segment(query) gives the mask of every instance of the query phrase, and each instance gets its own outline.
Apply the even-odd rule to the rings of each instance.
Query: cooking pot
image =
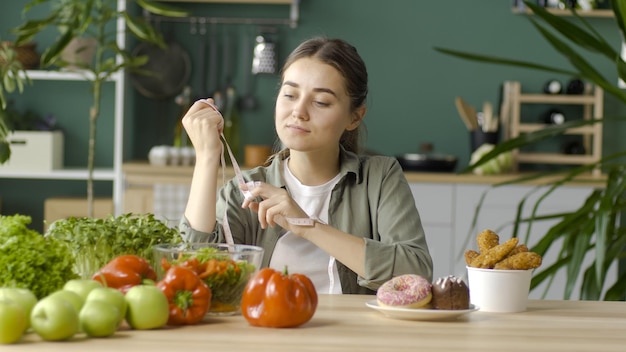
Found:
[[[408,153],[406,154],[398,155],[396,158],[404,171],[427,172],[454,172],[457,164],[457,157],[450,155],[424,154],[414,153]]]

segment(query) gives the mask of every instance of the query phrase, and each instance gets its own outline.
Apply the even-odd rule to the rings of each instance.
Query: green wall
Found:
[[[284,26],[278,26],[276,35],[282,59],[302,40],[315,35],[342,37],[355,45],[367,63],[370,77],[369,109],[365,121],[368,132],[366,148],[383,154],[392,155],[417,151],[421,143],[432,142],[437,153],[453,154],[459,157],[459,168],[467,165],[469,158],[469,135],[459,117],[454,104],[454,96],[461,96],[472,105],[481,106],[484,100],[498,105],[500,84],[505,80],[520,80],[525,90],[539,92],[545,81],[553,77],[565,83],[572,77],[555,76],[547,73],[465,61],[438,53],[432,48],[441,47],[541,62],[548,65],[568,67],[567,63],[547,45],[529,21],[530,17],[511,13],[510,1],[320,0],[301,0],[299,25],[295,29]],[[137,93],[129,82],[126,117],[127,129],[125,155],[128,160],[146,159],[151,145],[171,143],[173,127],[182,112],[172,99],[157,101],[146,98]],[[37,225],[42,221],[43,199],[50,196],[80,195],[83,190],[75,186],[78,182],[56,183],[0,179],[0,194],[3,214],[18,212],[32,214]],[[258,75],[255,81],[255,92],[262,104],[257,111],[242,113],[242,143],[274,143],[273,104],[278,77],[274,75]],[[185,4],[195,16],[288,17],[288,6]],[[189,34],[189,24],[162,22],[161,28],[163,32],[180,42],[189,52],[193,65],[193,73],[189,83],[195,89],[200,87],[199,66],[196,49],[202,37]],[[234,47],[238,51],[234,85],[241,88],[244,68],[241,40],[259,30],[257,25],[218,25],[218,34],[230,33],[237,42]],[[58,98],[40,88],[50,83],[36,82],[24,95],[14,97],[20,108],[36,109]],[[22,7],[27,0],[6,1],[0,14],[0,39],[11,39],[8,29],[18,24]],[[604,147],[607,152],[626,148],[623,124],[605,122]],[[589,18],[589,22],[611,43],[618,49],[620,40],[613,18]],[[626,112],[613,98],[607,96],[605,100],[605,116],[614,116]],[[611,62],[597,60],[599,70],[608,77],[615,77]],[[66,152],[66,159],[80,163],[83,153],[72,145]],[[68,120],[63,127],[73,134],[80,135],[82,127]],[[98,159],[107,164],[107,138],[103,136],[99,149],[103,155]],[[75,105],[75,94],[69,90],[62,102]],[[100,128],[103,135],[110,134],[111,126],[103,122]],[[102,105],[111,106],[112,98],[110,94]],[[73,119],[81,119],[80,114],[75,112]],[[137,43],[131,42],[128,47],[133,48]],[[39,43],[41,51],[47,44]]]

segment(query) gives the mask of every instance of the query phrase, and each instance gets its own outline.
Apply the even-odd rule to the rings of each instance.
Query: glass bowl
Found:
[[[260,269],[264,251],[261,247],[239,244],[232,245],[220,243],[183,243],[179,244],[158,244],[153,247],[154,259],[153,267],[157,273],[157,279],[161,280],[165,274],[168,265],[178,265],[182,264],[194,269],[209,287],[212,293],[211,304],[208,314],[215,315],[233,315],[239,313],[242,295],[248,280]]]

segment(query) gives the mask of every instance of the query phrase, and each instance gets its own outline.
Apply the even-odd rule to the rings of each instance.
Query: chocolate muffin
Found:
[[[469,289],[465,282],[461,279],[451,275],[437,279],[432,285],[432,296],[431,305],[433,309],[454,310],[458,310],[469,309]]]

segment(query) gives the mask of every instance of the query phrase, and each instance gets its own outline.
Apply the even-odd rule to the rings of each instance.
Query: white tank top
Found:
[[[289,273],[298,273],[306,275],[311,279],[318,293],[341,294],[342,291],[334,258],[311,242],[288,231],[277,242],[270,261],[270,266],[276,270],[282,271],[287,265]],[[325,184],[317,186],[307,186],[302,184],[291,172],[288,167],[288,160],[285,160],[283,172],[287,188],[295,201],[310,217],[316,217],[324,222],[328,222],[328,213],[330,198],[332,190],[340,178],[339,174]]]

